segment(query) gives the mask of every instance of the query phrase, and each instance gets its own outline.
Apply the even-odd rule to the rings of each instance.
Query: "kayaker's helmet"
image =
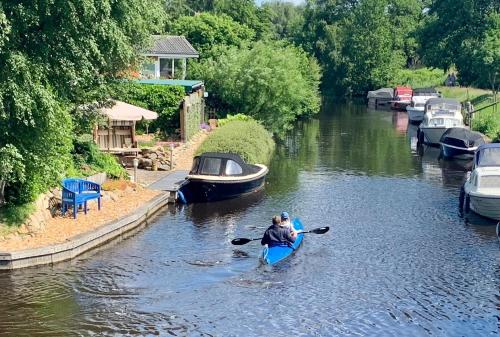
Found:
[[[283,211],[281,214],[281,220],[284,221],[289,220],[289,214],[287,212]]]

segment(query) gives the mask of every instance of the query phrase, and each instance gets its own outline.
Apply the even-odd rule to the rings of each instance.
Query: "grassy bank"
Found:
[[[275,144],[271,134],[260,124],[253,120],[235,120],[227,123],[223,122],[223,125],[212,132],[199,148],[197,154],[208,152],[238,153],[247,163],[269,163],[272,154],[274,150]]]
[[[443,94],[443,97],[456,99],[461,102],[470,101],[473,105],[476,111],[494,102],[492,91],[475,88],[459,87],[440,87],[436,88]],[[475,130],[483,133],[493,140],[498,142],[500,139],[500,106],[497,105],[497,113],[494,112],[494,107],[492,106],[478,112],[474,116],[471,127]]]

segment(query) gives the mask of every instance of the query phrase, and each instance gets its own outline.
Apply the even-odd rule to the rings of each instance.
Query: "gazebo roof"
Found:
[[[138,121],[143,119],[148,120],[153,120],[158,118],[158,114],[155,112],[136,106],[123,102],[119,101],[115,101],[115,104],[111,107],[102,109],[102,113],[107,116],[110,120],[129,121]]]
[[[143,53],[143,55],[148,56],[155,56],[176,57],[191,58],[195,58],[199,57],[199,53],[195,49],[184,36],[153,35],[152,38],[153,42],[150,48],[146,49]]]

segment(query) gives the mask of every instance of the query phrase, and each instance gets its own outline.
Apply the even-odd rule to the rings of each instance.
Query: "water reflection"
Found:
[[[264,197],[265,191],[262,189],[259,191],[231,199],[208,203],[194,203],[183,206],[182,207],[186,217],[196,225],[203,225],[207,223],[229,218],[237,218],[242,213],[259,204]]]
[[[393,111],[392,120],[393,125],[398,133],[402,134],[406,134],[408,127],[409,120],[408,117],[408,113],[405,111]]]

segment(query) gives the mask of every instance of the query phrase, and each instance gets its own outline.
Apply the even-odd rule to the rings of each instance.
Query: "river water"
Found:
[[[109,335],[174,336],[481,336],[498,335],[500,318],[500,251],[493,224],[478,217],[460,218],[457,213],[458,191],[466,176],[467,163],[439,161],[437,149],[416,149],[416,127],[408,126],[406,114],[387,111],[369,111],[362,105],[333,103],[327,100],[319,117],[298,125],[277,149],[264,191],[244,198],[218,203],[171,207],[163,212],[148,227],[125,240],[102,248],[72,262],[0,274],[0,336],[105,336]],[[235,237],[260,237],[273,215],[283,210],[301,218],[307,228],[330,225],[331,231],[324,235],[308,235],[295,255],[275,267],[258,265],[259,242],[233,247],[229,241]]]

